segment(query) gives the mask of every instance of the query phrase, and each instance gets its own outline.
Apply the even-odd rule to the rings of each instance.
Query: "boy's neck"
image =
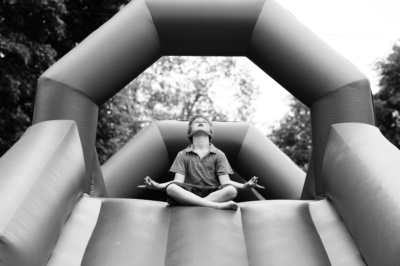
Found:
[[[194,150],[208,150],[210,144],[208,135],[195,135],[197,136],[193,136],[193,146]]]

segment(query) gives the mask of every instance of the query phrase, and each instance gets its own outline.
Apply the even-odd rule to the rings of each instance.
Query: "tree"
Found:
[[[60,18],[66,11],[63,1],[54,0],[40,1],[26,0],[28,1],[4,0],[1,5],[0,10],[0,131],[0,156],[6,152],[20,137],[26,129],[31,123],[33,112],[33,101],[36,88],[37,79],[49,66],[55,62],[57,53],[51,44],[63,41],[65,36],[64,33],[65,25]]]
[[[273,142],[301,168],[305,171],[307,171],[312,148],[311,131],[311,121],[309,108],[307,107],[294,97],[291,97],[289,105],[290,109],[289,111],[281,121],[277,128],[274,128],[268,136]]]
[[[136,108],[137,103],[136,92],[138,88],[137,82],[133,81],[112,98],[99,108],[98,124],[97,128],[96,145],[98,155],[100,163],[105,162],[109,157],[123,146],[127,142],[144,126],[140,121],[141,117],[139,113],[140,109]]]
[[[37,80],[40,75],[62,56],[67,53],[91,33],[119,11],[129,0],[15,0],[3,0],[0,6],[0,157],[4,154],[21,136],[32,122],[34,98]]]
[[[374,100],[377,126],[385,137],[398,148],[400,148],[400,46],[396,44],[393,47],[392,53],[386,58],[381,60],[376,63],[376,69],[380,75],[380,79],[379,83],[380,89],[374,96]]]
[[[55,48],[59,54],[60,57],[64,55],[77,45],[89,35],[106,22],[131,0],[64,0],[67,12],[63,14],[61,18],[64,22],[66,26],[65,33],[66,37],[64,42],[55,44]]]
[[[178,120],[187,120],[193,115],[197,113],[205,114],[215,121],[251,121],[255,108],[255,103],[259,94],[259,88],[255,84],[250,72],[237,64],[236,58],[226,57],[185,57],[172,56],[161,58],[116,95],[102,106],[99,111],[99,120],[96,145],[101,163],[121,147],[141,129],[152,121],[169,119]]]

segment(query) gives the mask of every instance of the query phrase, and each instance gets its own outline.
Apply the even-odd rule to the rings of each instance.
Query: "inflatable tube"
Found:
[[[77,201],[82,195],[84,188],[85,169],[82,151],[76,124],[72,121],[49,121],[37,124],[29,128],[22,137],[0,160],[0,169],[1,173],[0,188],[0,265],[45,265],[45,264],[57,242],[64,224]]]
[[[90,193],[94,193],[98,195],[104,193],[104,185],[100,186],[104,182],[101,175],[94,175],[100,166],[97,157],[94,157],[95,153],[95,138],[97,127],[98,106],[90,99],[79,91],[52,79],[43,78],[38,80],[38,90],[36,96],[36,100],[33,120],[35,124],[41,121],[62,120],[73,120],[77,124],[84,154],[86,170],[86,177],[85,192]],[[95,192],[90,191],[94,182],[98,185]]]
[[[188,122],[168,121],[158,121],[143,130],[119,152],[109,159],[102,167],[107,191],[111,197],[123,197],[160,200],[166,194],[163,192],[137,188],[137,186],[143,184],[143,178],[148,175],[158,182],[166,182],[173,179],[173,175],[168,173],[170,167],[179,151],[185,149],[190,143],[187,137]],[[244,181],[258,175],[260,184],[266,187],[266,190],[257,190],[265,199],[300,199],[305,177],[305,173],[296,165],[265,136],[253,126],[247,123],[213,122],[214,136],[212,142],[225,153],[232,167]],[[239,195],[239,199],[242,200],[242,190]]]
[[[382,136],[377,128],[365,124],[355,123],[343,123],[332,126],[323,166],[323,182],[328,196],[332,201],[343,219],[368,265],[398,265],[400,260],[400,233],[398,223],[400,219],[400,196],[399,192],[400,182],[399,174],[400,170],[399,162],[400,158],[400,151]]]

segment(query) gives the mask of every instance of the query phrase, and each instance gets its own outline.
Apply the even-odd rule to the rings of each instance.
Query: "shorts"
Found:
[[[198,186],[192,185],[176,182],[171,182],[167,187],[172,184],[173,184],[177,185],[190,192],[202,198],[206,197],[210,194],[214,192],[222,189],[227,186],[232,186],[237,190],[237,188],[232,185],[228,184],[213,187],[211,186]],[[166,193],[167,195],[167,201],[170,206],[182,206],[182,204],[181,204],[172,198]],[[236,198],[232,200],[238,202],[238,194],[239,196],[238,190],[236,196]]]

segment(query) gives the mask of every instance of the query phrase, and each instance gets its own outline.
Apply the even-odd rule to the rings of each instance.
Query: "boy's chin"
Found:
[[[192,132],[192,135],[204,133],[205,135],[209,136],[210,134],[209,130],[200,128],[196,129]]]

